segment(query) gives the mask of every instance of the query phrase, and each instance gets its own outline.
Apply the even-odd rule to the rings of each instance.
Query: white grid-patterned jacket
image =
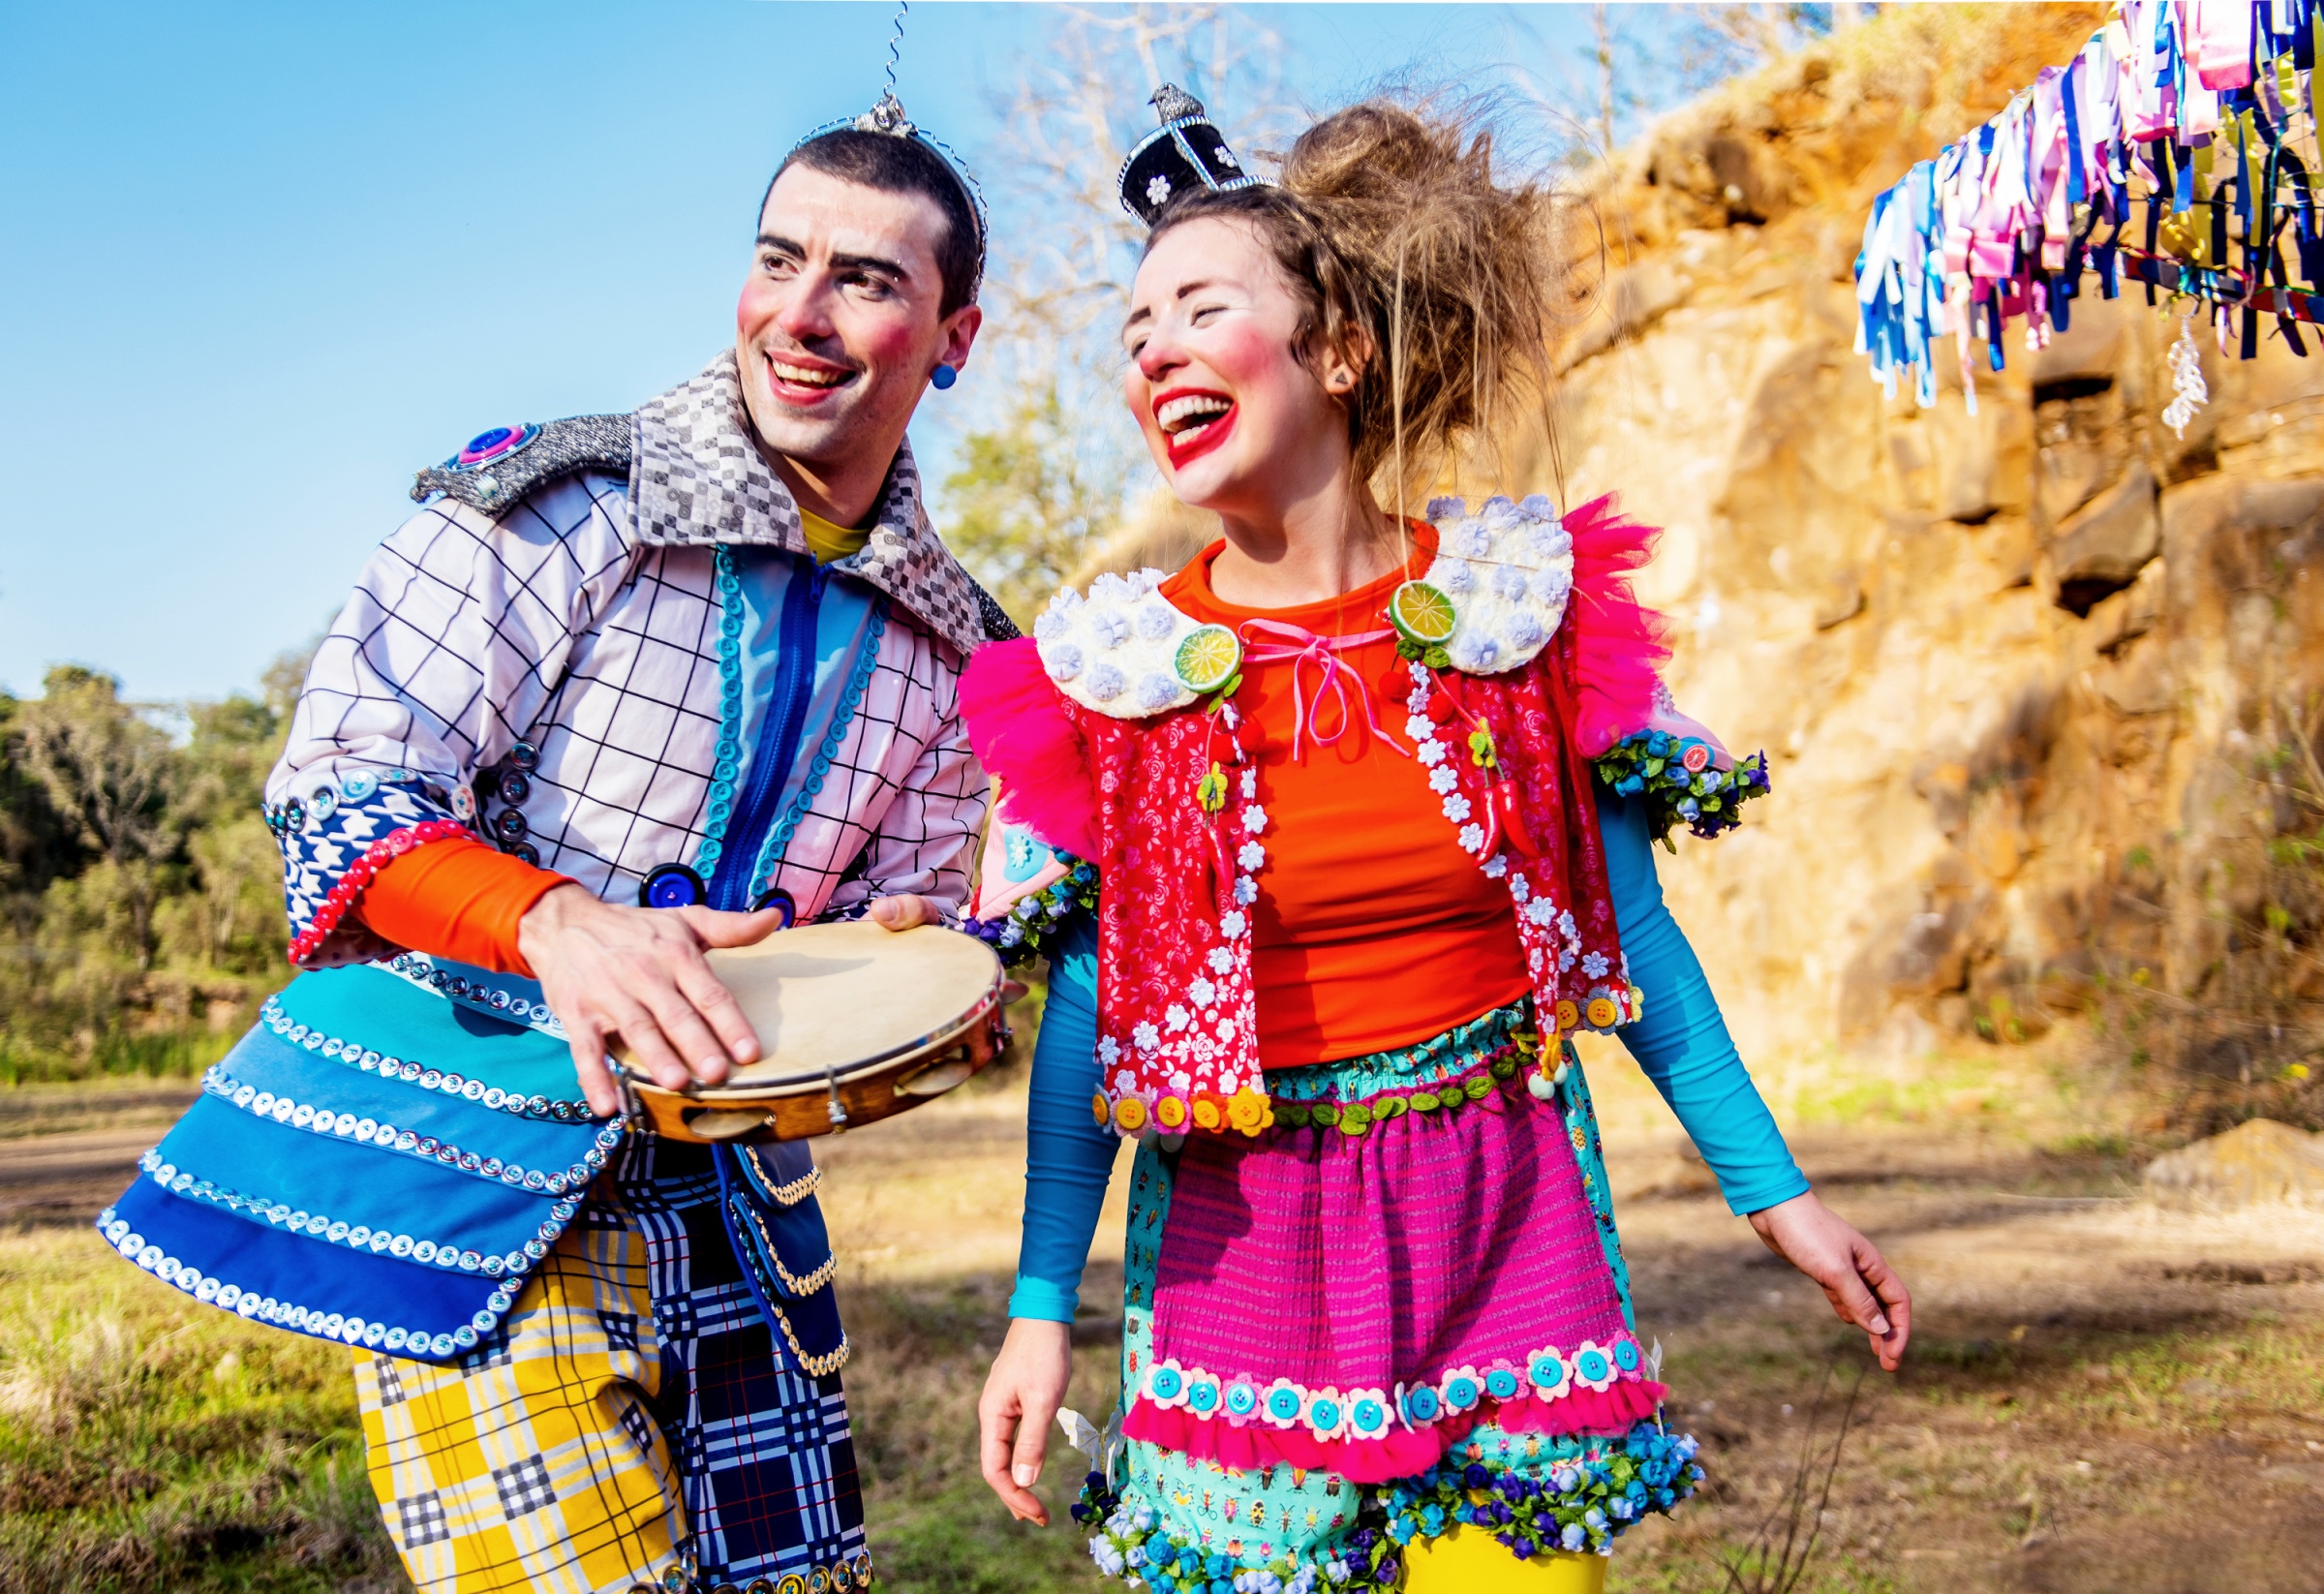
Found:
[[[719,729],[718,543],[807,549],[794,503],[744,432],[731,354],[637,412],[628,478],[594,468],[541,483],[493,514],[449,496],[425,505],[376,552],[314,660],[284,754],[267,782],[268,815],[284,844],[294,959],[309,968],[386,956],[395,950],[347,911],[380,858],[372,843],[452,819],[535,849],[539,861],[611,901],[633,901],[642,874],[658,864],[690,861],[701,840]],[[985,635],[976,590],[927,522],[908,447],[897,456],[867,548],[830,568],[882,592],[890,611],[869,682],[773,877],[807,919],[851,912],[882,894],[921,893],[956,910],[968,894],[967,864],[987,803],[987,779],[970,750],[956,701],[959,670]],[[522,804],[478,804],[478,772],[505,775],[520,742],[537,758]]]

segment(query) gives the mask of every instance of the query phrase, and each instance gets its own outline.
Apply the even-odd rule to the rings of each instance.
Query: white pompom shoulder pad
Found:
[[[1139,719],[1193,703],[1198,694],[1180,680],[1175,666],[1180,645],[1200,625],[1174,605],[1157,590],[1165,572],[1146,568],[1128,575],[1101,574],[1085,597],[1069,588],[1057,592],[1032,628],[1039,656],[1050,679],[1072,700],[1099,713],[1117,719]]]
[[[1472,513],[1463,498],[1431,500],[1427,514],[1439,532],[1439,550],[1423,580],[1452,599],[1457,624],[1443,646],[1452,667],[1469,674],[1499,674],[1530,662],[1547,643],[1563,619],[1573,581],[1573,546],[1555,506],[1544,495],[1533,495],[1516,504],[1502,495],[1487,499]]]

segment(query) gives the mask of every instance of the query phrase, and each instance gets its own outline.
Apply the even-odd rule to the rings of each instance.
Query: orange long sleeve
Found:
[[[462,837],[419,846],[381,869],[358,903],[358,915],[374,932],[398,945],[502,972],[532,975],[518,948],[518,923],[545,893],[567,880],[566,876],[529,865],[481,842]]]

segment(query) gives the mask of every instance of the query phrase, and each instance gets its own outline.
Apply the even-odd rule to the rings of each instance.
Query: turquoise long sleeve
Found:
[[[1632,978],[1644,992],[1644,1017],[1616,1032],[1669,1106],[1716,1177],[1732,1211],[1747,1214],[1806,1192],[1809,1187],[1738,1054],[1699,963],[1663,899],[1643,803],[1609,796],[1601,790],[1598,807],[1617,924]]]
[[[1080,1282],[1118,1148],[1118,1136],[1095,1123],[1089,1104],[1099,1086],[1096,1047],[1096,935],[1089,915],[1079,915],[1052,962],[1049,989],[1029,1079],[1026,1192],[1018,1277],[1008,1307],[1010,1316],[1069,1323],[1074,1319]]]
[[[1645,1017],[1618,1032],[1717,1177],[1731,1211],[1758,1211],[1809,1189],[1734,1046],[1697,958],[1664,902],[1642,804],[1600,795],[1599,811],[1617,922],[1632,977],[1645,991]],[[1096,1058],[1096,945],[1093,926],[1084,916],[1053,961],[1050,989],[1029,1083],[1026,1197],[1018,1276],[1009,1315],[1069,1323],[1117,1149],[1117,1136],[1093,1122],[1088,1103],[1100,1085]]]

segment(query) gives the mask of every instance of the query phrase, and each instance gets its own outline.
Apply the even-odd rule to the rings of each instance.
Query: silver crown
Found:
[[[879,133],[900,138],[908,138],[918,132],[916,125],[908,119],[904,108],[892,88],[883,92],[881,99],[868,111],[854,118],[852,125],[856,130]]]

